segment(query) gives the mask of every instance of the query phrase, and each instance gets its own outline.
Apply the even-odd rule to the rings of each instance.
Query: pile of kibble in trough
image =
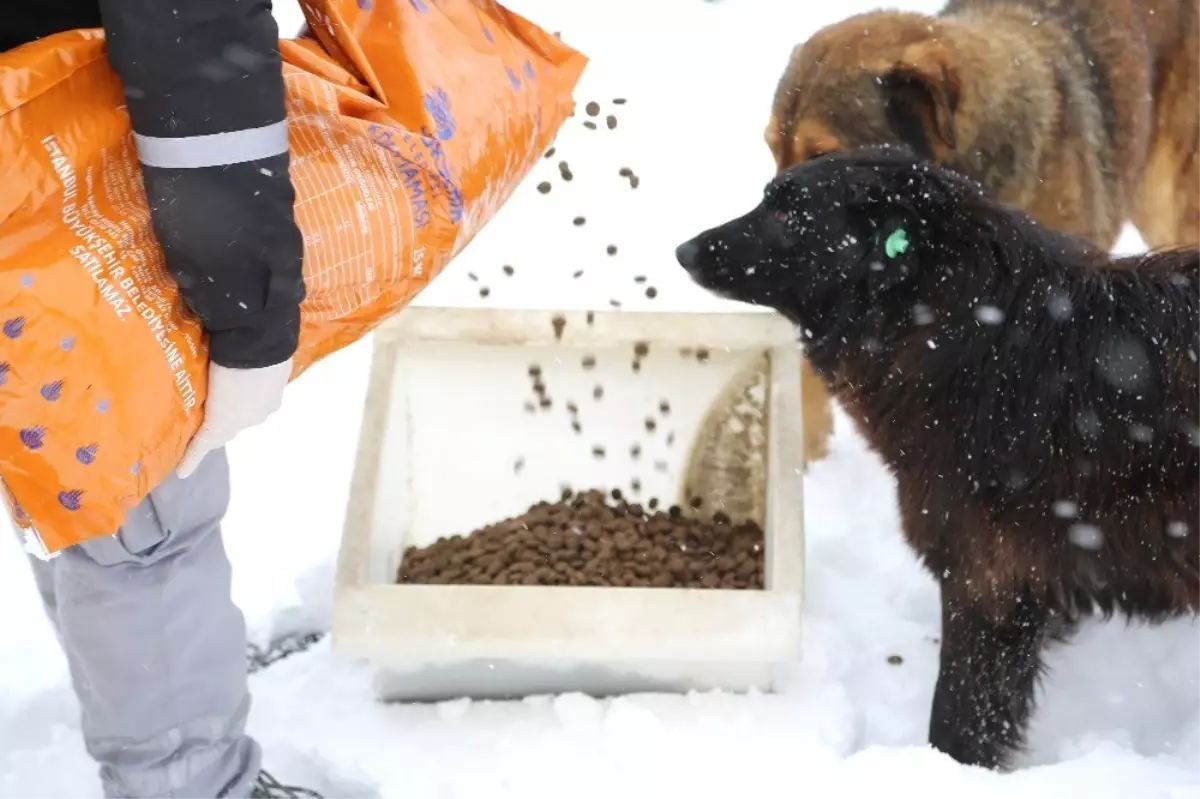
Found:
[[[525,513],[465,535],[441,539],[426,547],[406,549],[398,576],[399,583],[440,584],[645,587],[763,589],[763,531],[754,523],[733,524],[719,512],[709,519],[684,516],[677,506],[665,511],[651,511],[627,500],[615,489],[609,496],[595,490],[574,494],[565,489],[562,501],[537,503]]]

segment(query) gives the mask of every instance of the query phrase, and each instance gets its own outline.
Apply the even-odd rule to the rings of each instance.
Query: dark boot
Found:
[[[251,795],[251,799],[323,799],[321,795],[309,789],[298,787],[282,785],[270,774],[264,770],[261,770]]]

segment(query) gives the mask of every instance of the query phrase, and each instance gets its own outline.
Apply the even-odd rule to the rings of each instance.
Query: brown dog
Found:
[[[795,50],[779,83],[765,136],[780,170],[822,154],[876,144],[904,144],[923,157],[947,165],[985,185],[999,200],[1023,209],[1046,227],[1084,237],[1097,247],[1111,249],[1126,219],[1132,221],[1151,248],[1200,242],[1200,0],[951,0],[937,17],[887,11],[856,16],[822,30]],[[805,446],[809,461],[823,457],[832,421],[827,393],[808,370],[804,375]]]

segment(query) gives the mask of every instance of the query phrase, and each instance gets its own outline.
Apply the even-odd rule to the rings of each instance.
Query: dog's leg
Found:
[[[1025,595],[999,615],[966,598],[966,591],[948,581],[943,582],[941,659],[932,710],[929,738],[932,745],[962,763],[993,768],[1004,768],[1010,755],[1021,745],[1033,704],[1034,692],[1041,665],[1041,655],[1052,616],[1043,605]]]
[[[833,424],[832,400],[824,384],[807,360],[801,362],[801,395],[803,419],[804,453],[806,465],[819,461],[827,455]]]

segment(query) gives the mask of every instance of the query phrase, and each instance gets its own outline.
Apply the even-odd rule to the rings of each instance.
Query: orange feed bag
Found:
[[[202,419],[207,369],[206,338],[170,278],[153,233],[121,87],[107,62],[101,32],[73,30],[0,54],[0,482],[17,524],[33,530],[49,553],[117,531],[125,515],[173,470]],[[316,0],[303,4],[311,35],[282,42],[297,220],[304,236],[307,295],[294,377],[317,360],[356,340],[411,301],[499,209],[550,143],[574,106],[571,97],[587,59],[526,20],[489,0]]]

